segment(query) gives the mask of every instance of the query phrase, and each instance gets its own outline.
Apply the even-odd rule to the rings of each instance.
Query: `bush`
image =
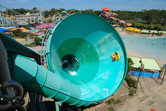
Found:
[[[32,29],[28,26],[26,25],[22,26],[28,30],[30,30]]]
[[[114,108],[110,108],[109,111],[115,111],[115,109]]]
[[[36,45],[40,45],[40,42],[43,40],[41,38],[35,37],[35,39],[34,40]]]
[[[121,27],[125,27],[125,24],[121,23],[120,24]]]
[[[130,91],[129,95],[132,96],[134,95],[134,90],[130,90]]]
[[[20,35],[21,31],[20,29],[17,29],[13,31],[13,34],[17,37]]]
[[[28,33],[29,37],[34,37],[34,34],[30,33]]]
[[[137,25],[139,26],[135,26],[140,29],[144,29],[146,27],[143,25]]]
[[[132,27],[135,27],[136,26],[135,23],[132,23]]]
[[[131,77],[131,76],[127,74],[125,78],[126,81],[129,87],[133,87],[136,88],[136,83],[137,81]]]
[[[25,46],[30,47],[35,47],[37,45],[33,43],[29,43],[31,44],[25,44]]]
[[[27,37],[27,33],[23,32],[22,31],[19,35],[19,37],[23,38]]]
[[[151,26],[149,26],[148,25],[147,30],[152,30]]]
[[[117,100],[117,101],[113,99],[108,100],[106,103],[109,104],[115,104],[113,105],[118,104],[122,102],[121,100]]]
[[[160,31],[161,29],[162,28],[156,27],[154,27],[154,30]]]
[[[132,66],[134,63],[131,58],[128,57],[128,71],[133,70],[133,67]]]

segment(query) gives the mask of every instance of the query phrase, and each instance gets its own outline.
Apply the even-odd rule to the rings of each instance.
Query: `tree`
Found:
[[[29,11],[29,10],[22,8],[18,9],[12,9],[15,11],[21,14],[23,14]]]
[[[53,16],[55,12],[59,11],[54,8],[53,7],[50,11],[50,15]]]
[[[35,7],[31,10],[33,10],[37,9],[37,7]]]
[[[35,39],[34,40],[36,45],[40,45],[40,42],[43,40],[41,38],[35,37]]]
[[[22,26],[28,30],[30,30],[32,29],[28,26],[26,25]]]
[[[162,28],[156,27],[154,27],[154,30],[160,31],[161,29]]]
[[[162,10],[160,15],[162,15],[160,19],[161,19],[160,22],[160,23],[162,26],[166,25],[166,10]]]
[[[57,11],[60,12],[65,11],[65,9],[63,8],[61,8]]]
[[[13,31],[13,34],[17,37],[20,35],[21,31],[20,29],[17,29]]]
[[[47,9],[44,13],[44,14],[46,18],[49,17],[50,13]]]
[[[132,66],[134,63],[131,58],[128,57],[128,71],[133,70],[133,66]]]
[[[27,33],[25,32],[20,32],[19,37],[23,38],[27,37]]]
[[[38,13],[39,11],[38,12],[37,7],[35,7],[31,10],[34,10],[31,12],[35,13]]]
[[[147,29],[150,30],[152,29],[151,26],[148,26]]]

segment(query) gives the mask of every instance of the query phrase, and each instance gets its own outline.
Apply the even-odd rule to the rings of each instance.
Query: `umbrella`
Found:
[[[45,23],[40,25],[36,28],[38,29],[39,28],[45,28],[50,27],[54,27],[56,25],[53,23]]]
[[[4,32],[5,31],[9,29],[6,29],[0,28],[0,32]]]

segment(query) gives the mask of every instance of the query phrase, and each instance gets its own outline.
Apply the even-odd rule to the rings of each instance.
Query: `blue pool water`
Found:
[[[156,60],[166,62],[166,37],[149,37],[138,35],[130,35],[124,34],[126,35],[121,35],[122,38],[127,49],[140,55],[146,57],[151,58],[155,58]]]

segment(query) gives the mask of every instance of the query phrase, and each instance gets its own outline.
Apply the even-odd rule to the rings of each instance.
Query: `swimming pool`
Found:
[[[154,58],[159,61],[166,62],[166,37],[149,37],[138,35],[131,35],[125,34],[120,36],[122,37],[122,38],[127,49],[140,55],[146,57],[150,58]]]

